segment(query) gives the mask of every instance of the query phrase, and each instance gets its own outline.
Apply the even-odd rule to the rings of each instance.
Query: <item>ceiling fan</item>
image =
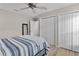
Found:
[[[18,10],[19,9],[15,9],[13,10],[17,12],[18,11],[29,9],[33,10],[34,13],[36,11],[33,9],[41,9],[46,10],[48,8],[36,5],[39,3],[23,3],[28,7],[21,8]]]

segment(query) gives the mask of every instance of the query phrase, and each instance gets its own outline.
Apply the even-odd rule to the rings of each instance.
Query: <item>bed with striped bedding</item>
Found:
[[[47,40],[42,39],[44,38],[37,37],[25,35],[23,36],[21,36],[9,38],[0,38],[0,56],[30,56],[43,55],[45,53],[46,53],[46,48],[47,50],[48,45],[46,41]],[[42,51],[42,52],[40,55],[39,53]],[[44,49],[44,53],[43,52]]]

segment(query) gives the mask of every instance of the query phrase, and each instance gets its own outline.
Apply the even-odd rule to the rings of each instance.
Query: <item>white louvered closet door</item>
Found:
[[[41,19],[40,22],[40,36],[46,39],[49,44],[51,45],[55,45],[55,41],[56,37],[55,39],[56,35],[56,26],[57,22],[56,24],[57,20],[56,22],[57,18],[55,17],[49,17],[51,18]]]
[[[72,36],[73,29],[72,31],[73,27],[72,29],[73,25],[73,23],[72,19],[73,15],[71,14],[65,14],[67,15],[62,15],[58,17],[59,21],[58,26],[58,34],[59,46],[60,47],[68,49],[72,49],[72,40],[73,36],[72,38],[73,34]]]
[[[74,13],[73,16],[73,51],[78,51],[79,53],[79,11],[78,13]]]

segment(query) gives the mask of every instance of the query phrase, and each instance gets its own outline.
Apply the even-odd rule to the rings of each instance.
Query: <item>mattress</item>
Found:
[[[0,56],[34,56],[42,54],[40,55],[43,55],[46,51],[46,50],[48,47],[49,46],[46,40],[40,37],[31,36],[27,35],[23,35],[25,36],[20,36],[9,38],[5,37],[7,38],[0,38]],[[44,51],[44,52],[43,53],[43,51]],[[40,54],[39,54],[39,53],[40,53]]]

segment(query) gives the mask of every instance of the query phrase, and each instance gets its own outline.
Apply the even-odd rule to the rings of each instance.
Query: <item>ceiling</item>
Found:
[[[0,3],[0,9],[1,9],[13,12],[20,14],[21,14],[32,17],[35,15],[36,15],[47,12],[48,11],[54,10],[65,7],[73,4],[71,3],[39,3],[36,5],[40,6],[48,8],[46,9],[48,10],[36,9],[34,10],[37,12],[33,13],[34,12],[30,9],[28,9],[16,12],[16,11],[13,10],[15,9],[19,9],[27,6],[23,3]]]

